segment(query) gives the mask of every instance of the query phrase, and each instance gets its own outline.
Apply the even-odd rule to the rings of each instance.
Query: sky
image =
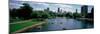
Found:
[[[73,4],[61,3],[52,3],[44,2],[40,2],[28,1],[22,1],[10,0],[9,3],[9,7],[10,9],[15,8],[20,8],[20,6],[24,6],[21,4],[26,3],[28,3],[33,9],[34,10],[43,10],[47,8],[50,8],[51,11],[56,12],[57,12],[58,8],[62,9],[62,12],[66,11],[67,12],[73,12],[71,13],[76,12],[76,8],[77,9],[79,14],[81,11],[81,7],[82,5],[77,4]],[[92,7],[93,9],[93,5],[88,5],[88,11],[90,14]]]

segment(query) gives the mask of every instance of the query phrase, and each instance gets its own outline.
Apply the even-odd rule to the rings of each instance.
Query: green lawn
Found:
[[[23,28],[29,26],[33,25],[37,23],[40,23],[40,21],[32,20],[32,21],[21,23],[14,24],[10,24],[10,32],[14,32]]]

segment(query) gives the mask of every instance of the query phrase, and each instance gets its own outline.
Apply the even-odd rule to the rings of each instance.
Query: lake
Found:
[[[86,21],[84,20],[80,20],[68,18],[58,17],[56,18],[47,19],[47,24],[44,25],[41,29],[42,30],[37,29],[33,29],[29,32],[33,32],[46,31],[50,31],[63,30],[69,30],[78,29],[82,29],[93,28],[94,27],[93,22]]]

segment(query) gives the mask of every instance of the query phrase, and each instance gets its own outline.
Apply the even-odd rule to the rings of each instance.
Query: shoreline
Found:
[[[82,20],[93,21],[95,20],[92,18],[77,18],[75,19]]]

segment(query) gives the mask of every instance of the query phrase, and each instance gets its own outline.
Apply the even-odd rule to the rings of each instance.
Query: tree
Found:
[[[17,9],[14,8],[9,10],[10,11],[9,14],[10,12],[10,17],[16,17],[17,16],[16,11],[17,13]]]
[[[33,9],[29,4],[25,3],[23,3],[23,7],[22,5],[18,10],[18,16],[25,19],[29,19],[31,16],[31,12],[32,14]]]
[[[71,12],[69,12],[65,14],[67,16],[65,17],[69,17],[72,18],[73,16]]]

